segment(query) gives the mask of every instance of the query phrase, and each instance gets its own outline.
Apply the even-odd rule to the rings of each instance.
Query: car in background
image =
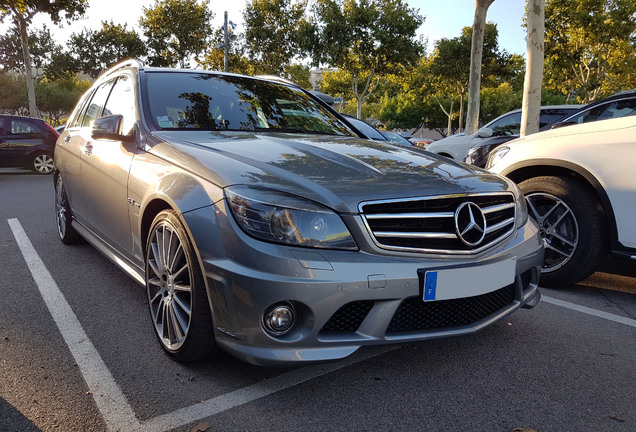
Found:
[[[339,115],[341,116],[366,138],[379,141],[387,141],[392,143],[409,147],[413,146],[411,142],[399,134],[394,132],[386,131],[380,131],[368,123],[354,116],[348,114],[340,113]]]
[[[568,115],[551,125],[551,128],[555,128],[590,122],[600,120],[636,115],[636,90],[628,90],[586,105],[577,111]]]
[[[607,254],[635,259],[636,253],[636,116],[631,116],[582,124],[540,132],[504,144],[492,152],[487,167],[492,172],[505,175],[517,183],[525,194],[530,214],[539,224],[545,246],[545,257],[541,275],[541,285],[560,287],[581,281],[593,273]]]
[[[51,174],[54,169],[53,159],[55,143],[59,135],[52,127],[42,119],[36,118],[2,114],[0,118],[0,167],[21,167],[28,168],[39,174]]]
[[[523,307],[534,307],[541,297],[537,285],[544,249],[536,222],[529,220],[523,194],[511,180],[416,149],[361,138],[352,126],[320,100],[296,85],[240,75],[198,70],[147,68],[132,60],[112,67],[81,97],[56,145],[54,186],[55,220],[60,241],[68,245],[84,238],[146,289],[150,325],[164,351],[174,360],[185,362],[204,358],[221,348],[244,360],[264,366],[336,360],[347,356],[364,346],[398,344],[477,332]]]
[[[475,134],[457,134],[437,141],[427,146],[425,150],[460,161],[465,160],[471,147],[478,145],[483,142],[496,141],[498,145],[518,137],[520,132],[522,110],[518,109],[509,112],[498,117],[481,128]],[[581,105],[556,105],[541,107],[540,116],[540,121],[541,125],[549,124],[561,118],[567,114],[575,111],[581,107]]]
[[[552,123],[541,124],[541,130],[552,129],[556,128],[601,120],[636,115],[636,90],[629,90],[589,104],[563,117]],[[485,167],[487,162],[489,153],[502,143],[507,141],[499,137],[474,144],[469,151],[465,161],[479,167]]]

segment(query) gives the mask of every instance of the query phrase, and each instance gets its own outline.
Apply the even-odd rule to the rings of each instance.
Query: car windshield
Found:
[[[174,130],[191,129],[249,131],[296,132],[341,135],[355,135],[348,127],[321,105],[299,89],[286,85],[268,81],[236,76],[227,76],[196,72],[147,72],[147,87],[150,112],[155,127],[161,130]]]

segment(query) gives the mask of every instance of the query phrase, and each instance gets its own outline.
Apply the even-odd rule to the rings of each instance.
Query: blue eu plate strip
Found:
[[[425,276],[424,295],[424,301],[428,301],[435,300],[436,295],[437,279],[437,271],[431,272],[426,272]]]

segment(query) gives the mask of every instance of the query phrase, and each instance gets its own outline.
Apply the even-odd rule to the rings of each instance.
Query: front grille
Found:
[[[513,234],[515,226],[515,209],[514,196],[510,193],[498,193],[494,194],[460,195],[384,201],[366,202],[359,206],[366,225],[378,246],[387,249],[464,254],[477,253],[499,242]],[[462,203],[475,203],[481,210],[485,219],[485,236],[479,244],[469,245],[461,240],[456,230],[455,213]]]
[[[374,301],[355,301],[342,306],[329,320],[323,327],[319,333],[323,334],[355,333],[374,305]]]
[[[511,304],[514,300],[513,285],[509,285],[496,291],[478,296],[456,299],[425,302],[418,296],[405,299],[400,305],[387,329],[387,334],[430,331],[448,328],[465,326],[480,320]]]

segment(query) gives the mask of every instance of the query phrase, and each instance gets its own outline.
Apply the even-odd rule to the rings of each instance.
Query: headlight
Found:
[[[238,225],[249,235],[258,239],[270,242],[284,244],[307,247],[352,250],[357,250],[357,246],[348,230],[339,216],[331,210],[311,201],[277,191],[266,189],[260,189],[243,186],[226,188],[225,193],[230,209]]]
[[[510,148],[511,147],[505,146],[500,146],[491,152],[488,158],[488,161],[486,165],[486,169],[490,169],[491,168],[502,158],[509,152]]]

